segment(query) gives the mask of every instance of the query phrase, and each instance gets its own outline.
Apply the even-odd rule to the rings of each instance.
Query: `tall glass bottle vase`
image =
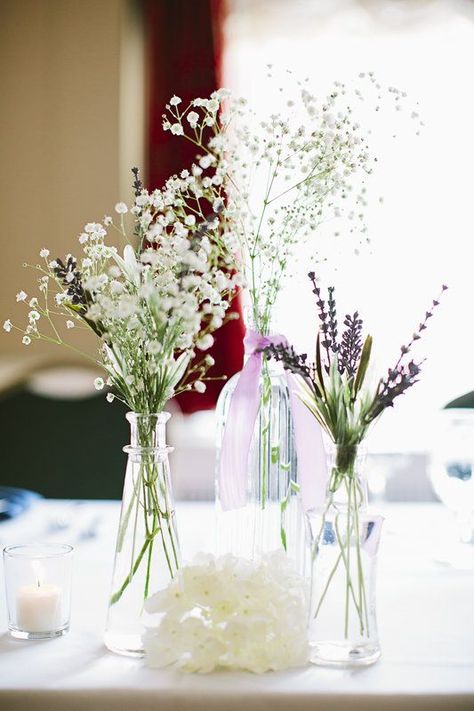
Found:
[[[330,477],[325,508],[320,512],[307,514],[307,526],[312,565],[309,633],[311,648],[311,661],[316,664],[338,666],[360,666],[374,663],[380,656],[376,617],[375,592],[376,559],[383,517],[369,514],[367,508],[367,487],[363,472],[364,457],[355,446],[338,445],[330,454]]]
[[[219,487],[220,455],[225,428],[234,426],[228,419],[230,405],[240,374],[234,375],[226,384],[221,392],[217,406],[217,470],[216,485],[217,519],[216,546],[219,554],[230,553],[249,559],[253,559],[264,553],[280,549],[285,549],[299,570],[303,570],[305,545],[304,520],[299,493],[294,430],[287,379],[280,365],[264,358],[258,385],[260,404],[248,457],[247,483],[244,506],[228,511],[223,509]]]
[[[180,562],[180,555],[170,477],[168,454],[173,449],[166,445],[166,423],[171,415],[165,412],[151,415],[143,415],[131,412],[126,414],[131,426],[131,444],[123,449],[128,453],[128,460],[123,495],[106,629],[104,640],[107,647],[117,653],[132,656],[143,655],[142,635],[145,621],[144,602],[150,595],[165,587],[177,572]]]

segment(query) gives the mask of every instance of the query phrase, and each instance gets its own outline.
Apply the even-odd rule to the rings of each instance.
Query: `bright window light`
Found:
[[[471,3],[430,0],[359,2],[355,0],[232,0],[226,27],[224,84],[238,95],[244,95],[260,110],[267,110],[269,88],[264,68],[268,63],[279,69],[290,87],[292,80],[283,70],[290,69],[299,78],[308,77],[312,92],[326,92],[334,80],[350,82],[361,72],[374,71],[380,82],[408,92],[407,111],[416,106],[425,124],[420,136],[393,112],[373,123],[373,144],[379,159],[376,180],[372,182],[368,219],[372,247],[353,256],[353,238],[342,236],[343,256],[335,244],[329,267],[320,268],[323,281],[335,285],[341,314],[358,309],[377,344],[377,365],[380,375],[397,360],[400,346],[406,342],[443,283],[450,286],[414,356],[427,357],[420,382],[395,405],[374,428],[369,445],[374,452],[429,451],[435,438],[438,410],[452,398],[474,389],[473,367],[474,349],[474,250],[472,208],[474,141],[474,104],[472,88],[472,69],[474,58],[474,8]],[[316,326],[311,291],[304,275],[313,266],[308,248],[303,263],[296,267],[296,276],[287,284],[279,302],[276,326],[300,349],[314,352],[313,334]]]

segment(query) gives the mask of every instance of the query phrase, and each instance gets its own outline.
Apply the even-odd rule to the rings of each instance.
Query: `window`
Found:
[[[472,325],[474,249],[472,225],[472,180],[474,107],[472,84],[474,36],[474,7],[469,3],[451,1],[337,0],[232,0],[226,26],[224,84],[265,110],[268,96],[265,65],[293,70],[298,77],[309,77],[313,92],[325,91],[335,79],[349,82],[361,72],[374,71],[382,83],[406,90],[413,105],[418,101],[425,127],[418,137],[393,115],[374,125],[373,142],[380,160],[376,183],[372,190],[368,219],[372,247],[355,258],[347,238],[342,257],[335,247],[330,261],[334,269],[321,271],[325,284],[334,283],[340,308],[345,311],[359,309],[377,344],[377,373],[383,373],[397,358],[400,345],[405,342],[444,282],[450,287],[414,356],[427,357],[421,381],[375,426],[370,443],[372,450],[385,452],[429,450],[434,436],[437,412],[448,400],[473,389],[474,329]],[[303,274],[312,266],[307,255],[284,290],[278,308],[277,327],[300,349],[313,351],[314,313],[309,286]],[[405,126],[396,140],[392,139],[400,124]]]

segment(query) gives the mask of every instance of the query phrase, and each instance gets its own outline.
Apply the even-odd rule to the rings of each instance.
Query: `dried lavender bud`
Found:
[[[307,358],[307,354],[297,354],[292,346],[280,344],[276,345],[271,344],[260,351],[269,357],[271,357],[278,362],[281,362],[284,368],[301,377],[319,394],[317,387],[314,382],[314,367],[306,364]]]
[[[317,283],[314,271],[307,274],[313,285],[313,293],[317,296],[316,305],[318,309],[318,316],[320,323],[320,330],[326,337],[321,342],[322,347],[326,350],[327,363],[324,366],[327,373],[329,374],[331,358],[331,347],[333,343],[331,328],[331,318],[328,324],[328,313],[325,309],[325,301],[322,299],[320,289]],[[329,331],[330,336],[328,339],[327,335]],[[330,311],[331,309],[330,304],[328,304]]]
[[[421,338],[421,332],[427,328],[427,322],[433,315],[432,309],[425,312],[425,317],[423,321],[419,324],[418,329],[412,336],[411,340],[407,346],[401,346],[401,353],[398,361],[396,367],[403,361],[403,356],[410,352],[413,343]],[[433,309],[439,305],[440,301],[438,296],[438,298],[432,301]],[[441,291],[442,294],[448,287],[445,285],[443,285]]]
[[[359,317],[357,310],[353,315],[346,315],[344,322],[346,329],[342,334],[341,345],[339,351],[339,371],[341,374],[345,371],[350,379],[356,374],[362,349],[362,331],[363,321]]]
[[[410,361],[407,366],[399,365],[394,369],[389,369],[387,377],[380,382],[376,397],[374,402],[374,406],[368,416],[368,421],[375,419],[382,411],[388,407],[392,407],[396,397],[400,396],[417,382],[417,377],[420,372],[420,365],[415,363],[414,361]]]
[[[143,188],[143,184],[140,178],[139,177],[139,169],[135,167],[131,169],[131,171],[134,176],[134,181],[132,185],[134,190],[135,196],[137,197],[140,195]]]
[[[328,304],[329,326],[329,331],[330,335],[331,343],[330,347],[333,353],[337,353],[339,349],[337,342],[337,326],[336,303],[334,297],[334,287],[328,287]]]

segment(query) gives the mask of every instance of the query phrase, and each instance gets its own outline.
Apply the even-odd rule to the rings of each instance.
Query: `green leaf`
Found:
[[[369,334],[365,340],[361,355],[358,369],[354,386],[354,399],[357,395],[357,394],[362,386],[366,374],[370,359],[371,354],[372,342],[372,338]]]
[[[280,453],[280,449],[279,445],[275,445],[271,447],[271,462],[272,464],[276,464],[278,462]]]
[[[281,540],[284,550],[287,551],[287,540],[286,533],[283,527],[281,527]]]
[[[322,392],[325,393],[325,389],[323,376],[321,360],[320,341],[320,335],[318,332],[316,347],[316,368],[319,381]]]

